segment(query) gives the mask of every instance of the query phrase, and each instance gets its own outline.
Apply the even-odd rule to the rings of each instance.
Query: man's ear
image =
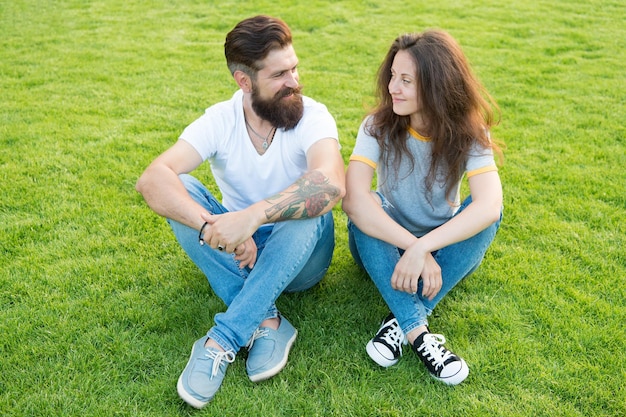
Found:
[[[244,72],[240,70],[238,70],[234,72],[233,76],[237,84],[241,90],[245,93],[250,93],[252,90],[252,82],[250,76]]]

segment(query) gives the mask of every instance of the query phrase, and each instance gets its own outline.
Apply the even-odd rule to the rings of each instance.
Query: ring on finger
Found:
[[[217,246],[217,248],[219,251],[223,251],[224,250],[224,246],[222,246],[221,244]]]

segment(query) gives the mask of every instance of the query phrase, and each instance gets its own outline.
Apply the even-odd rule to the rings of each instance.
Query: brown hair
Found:
[[[261,68],[260,63],[272,50],[286,47],[292,43],[292,37],[290,29],[285,22],[280,19],[261,15],[242,20],[227,34],[224,46],[227,65],[233,75],[235,71],[240,70],[255,78],[257,73]]]
[[[463,166],[473,144],[477,142],[485,147],[490,147],[501,157],[501,149],[489,138],[489,128],[498,123],[494,116],[494,110],[499,111],[497,104],[473,74],[466,58],[457,42],[447,32],[432,30],[421,33],[402,35],[393,42],[378,71],[376,92],[377,104],[371,113],[373,117],[368,133],[376,138],[381,148],[384,164],[392,161],[397,171],[402,157],[407,156],[414,165],[414,158],[409,152],[407,144],[410,116],[398,116],[393,111],[393,104],[388,88],[391,77],[391,69],[394,58],[399,51],[407,51],[413,59],[416,67],[418,98],[421,102],[426,126],[422,134],[430,139],[432,144],[432,157],[425,188],[430,191],[436,178],[437,172],[445,172],[446,195],[450,195],[462,172]]]

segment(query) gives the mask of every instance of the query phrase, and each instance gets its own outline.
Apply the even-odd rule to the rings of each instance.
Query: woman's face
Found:
[[[391,68],[391,78],[389,82],[388,89],[392,99],[394,113],[401,116],[412,116],[421,112],[421,104],[418,95],[418,88],[416,74],[416,67],[412,57],[407,51],[399,50],[395,56]]]

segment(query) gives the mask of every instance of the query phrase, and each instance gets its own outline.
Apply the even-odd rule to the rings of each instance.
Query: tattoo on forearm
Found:
[[[287,193],[280,193],[266,199],[267,202],[276,202],[273,206],[266,210],[266,216],[268,220],[291,219],[302,219],[316,217],[330,204],[334,204],[339,196],[339,189],[328,182],[328,178],[318,171],[311,171],[296,181],[294,190]]]

